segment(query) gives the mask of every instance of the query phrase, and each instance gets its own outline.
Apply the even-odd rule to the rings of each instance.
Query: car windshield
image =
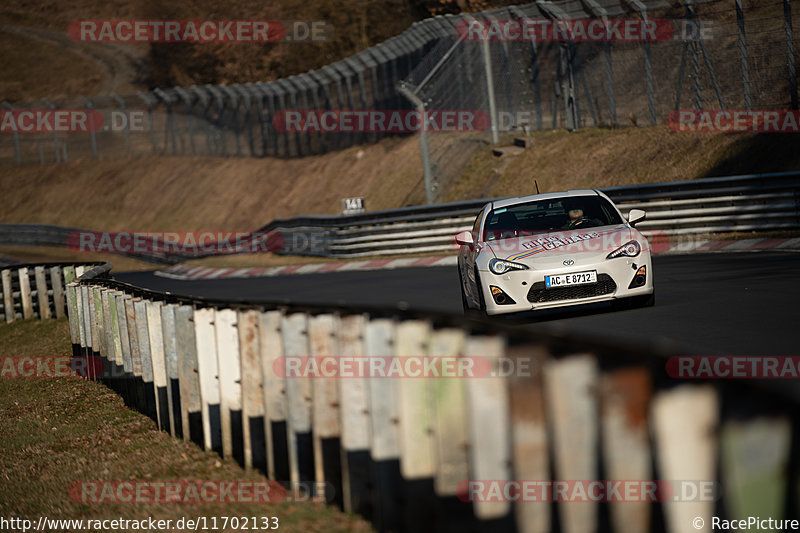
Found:
[[[490,212],[486,220],[483,237],[484,241],[562,230],[579,230],[596,227],[621,224],[622,220],[617,211],[608,200],[600,196],[575,196],[533,201],[495,209]]]

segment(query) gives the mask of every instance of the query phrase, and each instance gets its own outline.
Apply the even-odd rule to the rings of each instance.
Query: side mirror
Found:
[[[463,231],[455,234],[455,242],[460,245],[470,246],[474,246],[474,241],[473,236],[471,231]]]
[[[639,209],[631,209],[628,215],[628,223],[632,226],[634,226],[641,221],[645,220],[646,216],[646,211]]]

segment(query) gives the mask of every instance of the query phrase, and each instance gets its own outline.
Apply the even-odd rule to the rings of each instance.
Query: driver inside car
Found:
[[[586,213],[581,204],[575,202],[571,202],[563,206],[568,215],[568,219],[562,229],[575,229],[588,228],[600,225],[602,225],[602,221]]]
[[[569,217],[569,225],[571,226],[579,220],[584,218],[584,213],[582,209],[578,208],[573,208],[568,211]]]

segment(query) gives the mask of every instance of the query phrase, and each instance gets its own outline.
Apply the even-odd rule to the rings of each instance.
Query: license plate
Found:
[[[590,271],[580,272],[549,276],[545,276],[545,284],[546,288],[554,288],[597,283],[597,271]]]

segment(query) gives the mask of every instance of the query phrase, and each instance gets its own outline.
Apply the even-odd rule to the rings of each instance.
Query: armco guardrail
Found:
[[[647,184],[600,189],[615,201],[624,213],[633,208],[646,209],[648,218],[637,226],[646,234],[656,232],[669,235],[748,231],[793,230],[800,228],[800,172],[784,172]],[[276,219],[252,234],[268,244],[267,249],[283,254],[334,257],[358,257],[393,254],[454,251],[453,236],[460,231],[469,230],[479,209],[493,198],[393,209],[346,216],[315,215]],[[72,238],[78,244],[77,234],[91,230],[27,224],[0,224],[0,245],[38,244],[65,245]],[[171,248],[162,240],[150,238],[142,251],[125,254],[155,263],[172,264],[213,254],[163,252]],[[245,249],[249,241],[248,237],[243,240]]]
[[[646,209],[648,219],[637,226],[645,233],[658,232],[669,235],[748,231],[789,230],[800,228],[800,172],[777,173],[724,177],[600,189],[614,200],[624,213],[633,208]],[[351,216],[303,217],[276,220],[262,229],[284,233],[285,252],[306,255],[325,255],[335,257],[352,257],[454,250],[453,237],[456,232],[469,230],[479,209],[492,198],[472,201],[374,212]]]
[[[71,337],[76,358],[99,358],[102,369],[86,360],[83,366],[123,396],[128,404],[150,415],[162,430],[236,460],[296,489],[304,484],[326,488],[327,499],[372,520],[379,531],[521,531],[581,533],[597,531],[684,533],[697,518],[793,517],[798,514],[798,396],[777,394],[779,387],[738,380],[680,381],[666,377],[666,356],[653,349],[619,345],[468,320],[456,316],[389,310],[211,301],[150,292],[108,278],[108,268],[96,268],[67,286]],[[425,378],[330,375],[317,378],[287,376],[287,359],[308,357],[353,361],[363,357],[426,361],[448,356],[458,362],[484,360],[492,375]],[[551,497],[513,485],[513,479],[542,484],[568,479],[572,488],[603,480],[663,480],[655,502],[641,491],[607,496],[607,503],[571,492]]]
[[[18,264],[0,269],[0,321],[11,322],[22,318],[26,319],[38,317],[43,319],[64,317],[66,313],[66,304],[64,287],[76,277],[102,263],[39,263],[37,264]]]

